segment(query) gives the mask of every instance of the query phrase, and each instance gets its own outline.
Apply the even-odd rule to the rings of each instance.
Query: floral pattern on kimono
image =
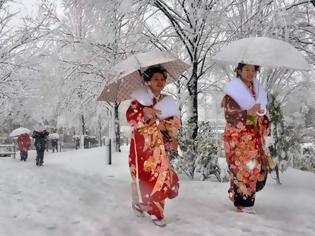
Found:
[[[179,185],[177,176],[171,165],[166,151],[174,146],[176,132],[180,125],[179,117],[172,117],[165,120],[158,121],[167,128],[167,135],[162,133],[158,128],[157,122],[149,119],[145,119],[143,110],[145,106],[141,105],[137,100],[132,101],[126,113],[128,123],[133,127],[133,131],[131,139],[129,157],[129,165],[132,179],[137,186],[133,187],[137,189],[138,198],[140,203],[149,214],[155,215],[159,218],[163,218],[164,202],[165,198],[172,198],[177,196]],[[132,201],[137,201],[134,196]]]
[[[224,133],[224,147],[230,174],[230,187],[229,192],[234,202],[235,206],[250,206],[254,205],[257,181],[262,181],[265,177],[266,172],[262,171],[266,166],[266,156],[264,152],[264,138],[269,132],[269,121],[267,116],[259,117],[255,118],[247,115],[247,111],[241,110],[240,106],[229,96],[227,94],[224,98],[224,109],[226,122],[227,122]]]

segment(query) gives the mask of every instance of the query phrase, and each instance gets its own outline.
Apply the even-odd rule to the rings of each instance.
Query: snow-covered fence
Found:
[[[6,156],[13,156],[14,159],[16,156],[16,148],[14,144],[1,144],[0,147],[0,155],[1,157]]]

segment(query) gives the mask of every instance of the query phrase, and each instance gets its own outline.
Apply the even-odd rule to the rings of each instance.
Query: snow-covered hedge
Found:
[[[295,155],[293,159],[293,167],[302,170],[311,171],[315,172],[315,146],[313,145],[306,146],[303,144],[301,144],[301,147],[299,155]]]
[[[198,134],[195,140],[189,139],[187,138],[190,131],[190,127],[184,125],[180,130],[177,137],[179,146],[179,152],[171,154],[172,161],[175,167],[179,173],[183,173],[193,179],[198,177],[202,180],[207,179],[214,175],[219,181],[223,181],[225,177],[221,175],[221,169],[218,160],[218,153],[217,148],[212,130],[209,122],[201,122],[199,125]]]

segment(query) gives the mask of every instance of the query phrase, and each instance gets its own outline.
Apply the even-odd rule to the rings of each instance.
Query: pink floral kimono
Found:
[[[155,216],[159,219],[163,219],[164,203],[166,198],[173,198],[177,196],[179,187],[178,178],[170,163],[167,150],[176,147],[175,134],[180,125],[179,117],[174,116],[158,121],[167,127],[167,132],[161,132],[158,128],[158,122],[153,122],[150,119],[146,120],[144,116],[143,109],[145,106],[137,100],[133,100],[126,113],[127,120],[133,128],[130,147],[129,158],[129,164],[132,180],[132,196],[133,205],[138,203],[141,207],[141,210],[145,211],[149,214]],[[144,104],[150,107],[154,106],[158,102],[153,98],[151,102],[152,105]]]
[[[256,192],[258,183],[265,181],[267,174],[266,168],[267,162],[266,156],[264,151],[265,137],[269,132],[269,121],[266,115],[255,118],[251,116],[248,116],[246,110],[242,109],[238,103],[230,96],[227,94],[224,98],[224,109],[226,122],[227,122],[224,133],[224,147],[230,174],[230,186],[229,191],[230,197],[236,207],[249,207],[254,205]],[[253,87],[250,91],[254,97],[256,97]]]

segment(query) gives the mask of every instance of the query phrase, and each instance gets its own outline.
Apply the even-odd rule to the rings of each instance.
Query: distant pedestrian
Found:
[[[35,139],[35,146],[37,154],[36,161],[36,165],[38,166],[42,166],[44,162],[44,157],[45,147],[47,142],[47,138],[49,134],[50,133],[45,130],[35,130],[33,133],[32,137]]]
[[[28,157],[28,151],[30,147],[31,143],[31,140],[29,135],[25,133],[20,135],[19,135],[17,140],[18,146],[20,153],[20,160],[22,161],[26,161]]]
[[[51,142],[52,150],[54,153],[55,149],[57,153],[58,151],[58,139],[52,139]]]
[[[75,137],[74,139],[75,143],[75,148],[76,150],[80,148],[80,138],[79,137]]]

